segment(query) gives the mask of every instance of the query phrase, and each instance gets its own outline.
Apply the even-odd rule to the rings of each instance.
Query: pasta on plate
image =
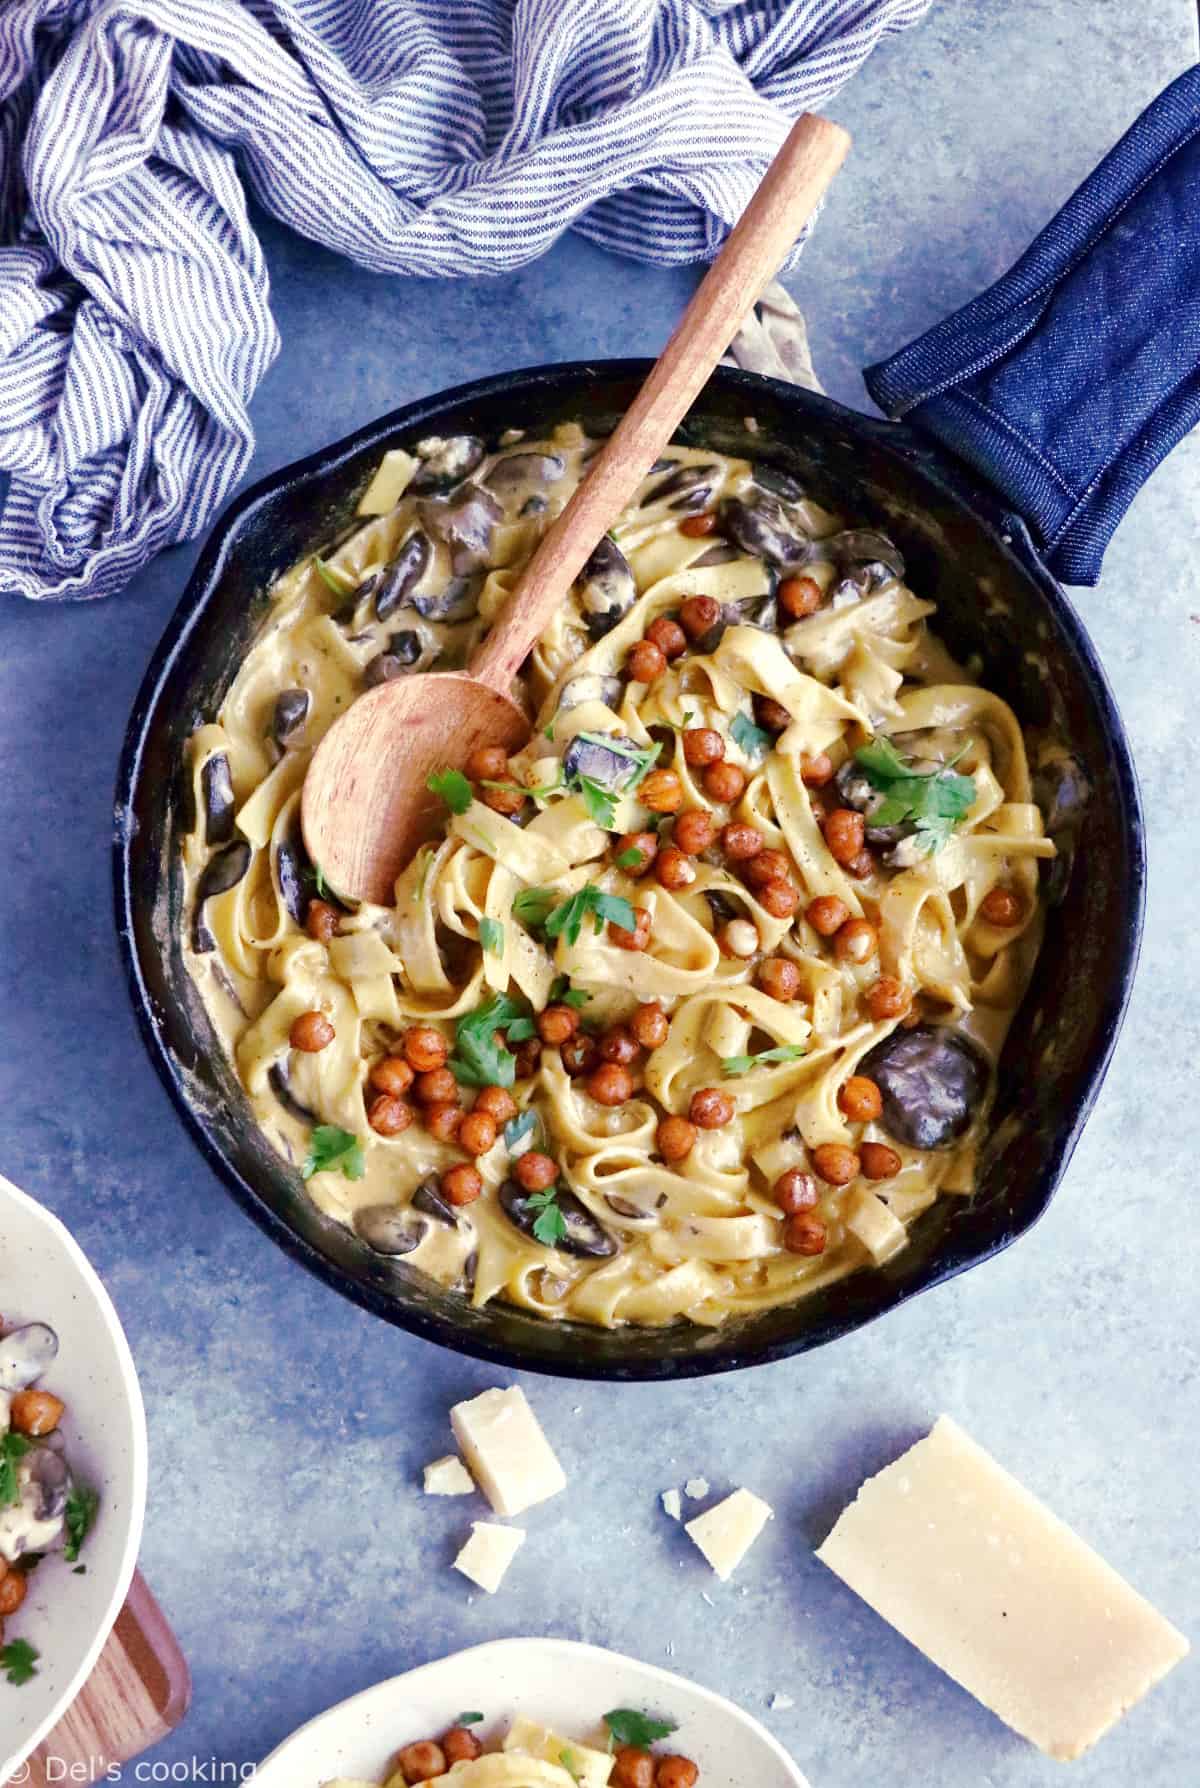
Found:
[[[397,674],[465,663],[598,446],[569,424],[544,442],[431,439],[386,455],[360,506],[360,524],[331,554],[294,566],[273,589],[269,616],[214,718],[190,737],[187,772],[197,818],[184,843],[188,964],[258,1121],[327,1215],[354,1227],[366,1245],[483,1303],[497,1296],[546,1318],[605,1324],[717,1323],[795,1299],[904,1249],[912,1221],[938,1197],[970,1195],[1000,1045],[1028,981],[1042,934],[1039,862],[1055,855],[1031,790],[1030,753],[1015,715],[930,630],[933,605],[905,584],[903,559],[884,534],[845,526],[776,467],[674,446],[597,549],[520,675],[532,741],[512,758],[486,752],[433,778],[446,822],[400,876],[391,907],[344,904],[305,853],[299,822],[300,791],[312,747],[361,691]]]

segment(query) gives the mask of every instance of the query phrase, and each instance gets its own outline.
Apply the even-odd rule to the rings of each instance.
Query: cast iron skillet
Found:
[[[905,552],[911,586],[938,604],[937,626],[960,660],[979,652],[989,681],[1026,723],[1065,741],[1084,769],[1091,793],[1066,894],[1052,910],[1035,983],[1015,1021],[1000,1063],[998,1099],[973,1198],[941,1198],[913,1224],[910,1245],[883,1269],[861,1272],[806,1300],[712,1331],[689,1325],[642,1331],[550,1323],[495,1302],[479,1312],[401,1262],[389,1264],[310,1203],[301,1181],[262,1137],[181,960],[182,749],[193,728],[214,714],[267,609],[266,593],[277,574],[349,525],[359,496],[383,450],[433,434],[478,433],[493,444],[505,429],[520,425],[535,438],[566,419],[603,432],[628,405],[651,363],[627,360],[547,367],[504,374],[411,404],[257,485],[236,502],[213,532],[146,676],[129,723],[119,772],[115,872],[119,932],[133,997],[149,1053],[185,1124],[218,1175],[271,1237],[346,1296],[411,1332],[510,1368],[615,1380],[672,1378],[726,1371],[783,1357],[831,1341],[1005,1248],[1040,1217],[1060,1180],[1107,1068],[1132,983],[1142,920],[1144,859],[1139,799],[1127,741],[1104,675],[1075,611],[1037,556],[1024,525],[946,455],[900,425],[876,421],[791,385],[721,368],[700,397],[679,438],[783,467],[854,525],[880,525]]]

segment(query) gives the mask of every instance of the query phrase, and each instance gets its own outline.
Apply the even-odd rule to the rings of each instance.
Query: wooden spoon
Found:
[[[461,765],[477,747],[500,745],[511,755],[529,739],[531,723],[510,694],[514,677],[607,528],[633,497],[818,203],[848,151],[850,138],[840,127],[819,116],[803,115],[792,129],[741,219],[695,293],[653,371],[564,509],[547,533],[465,671],[442,671],[394,679],[359,697],[322,738],[308,769],[302,795],[302,826],[308,853],[334,891],[349,898],[391,905],[397,876],[446,812],[425,786],[432,770]]]

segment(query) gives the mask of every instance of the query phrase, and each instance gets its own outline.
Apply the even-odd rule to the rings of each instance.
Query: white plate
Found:
[[[339,1776],[381,1782],[398,1747],[441,1732],[465,1709],[484,1711],[485,1723],[473,1729],[483,1738],[502,1734],[518,1712],[582,1743],[600,1741],[600,1716],[615,1707],[632,1707],[678,1721],[669,1745],[699,1764],[701,1788],[810,1788],[805,1777],[776,1740],[755,1720],[724,1699],[672,1673],[597,1647],[551,1638],[515,1638],[484,1644],[452,1655],[361,1692],[305,1724],[272,1752],[256,1771],[255,1788],[314,1788]]]
[[[59,1334],[60,1353],[43,1383],[68,1405],[63,1425],[68,1457],[77,1474],[100,1492],[100,1511],[81,1555],[87,1574],[76,1576],[59,1555],[50,1556],[30,1575],[27,1601],[6,1623],[6,1639],[26,1638],[40,1654],[37,1676],[22,1686],[12,1686],[0,1675],[0,1783],[4,1783],[57,1722],[85,1682],[124,1601],[135,1566],[144,1517],[147,1471],[145,1415],[133,1361],[113,1304],[86,1257],[59,1221],[0,1175],[0,1308],[7,1326],[45,1320]]]

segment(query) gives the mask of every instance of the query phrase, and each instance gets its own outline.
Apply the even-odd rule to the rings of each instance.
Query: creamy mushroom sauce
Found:
[[[953,660],[929,625],[934,605],[906,585],[902,557],[882,534],[847,527],[776,468],[673,446],[603,542],[528,661],[518,687],[533,722],[532,740],[495,780],[535,790],[515,818],[492,810],[484,784],[399,878],[394,906],[341,909],[338,934],[323,941],[306,930],[314,899],[337,903],[302,847],[298,799],[311,749],[362,689],[410,670],[463,665],[599,444],[567,425],[545,441],[430,440],[386,455],[348,539],[288,571],[217,715],[190,738],[186,767],[197,818],[184,843],[186,960],[261,1128],[307,1178],[311,1198],[383,1254],[419,1268],[479,1305],[498,1296],[551,1319],[655,1325],[683,1317],[707,1325],[792,1300],[903,1249],[912,1220],[938,1197],[970,1194],[996,1057],[1028,979],[1043,929],[1038,860],[1055,856],[1031,788],[1029,752],[1013,711]],[[368,1120],[372,1071],[415,1024],[433,1024],[462,1059],[465,1020],[502,994],[519,1015],[512,1045],[568,986],[586,1038],[628,1024],[639,1005],[658,1001],[669,1020],[667,1039],[629,1064],[630,1096],[606,1105],[570,1067],[589,1045],[543,1046],[535,1072],[498,1057],[520,1114],[535,1113],[475,1161],[484,1193],[468,1205],[449,1202],[441,1176],[468,1157],[416,1116],[402,1134],[380,1135]],[[683,807],[755,832],[795,897],[769,890],[720,837],[687,859],[686,886],[632,858],[622,836],[655,827],[665,850],[673,820],[642,800],[663,768],[678,777]],[[696,616],[695,597],[709,598],[715,620],[650,682],[630,678],[631,654],[656,619]],[[649,948],[621,948],[620,924],[545,926],[584,890],[581,903],[649,914]],[[685,735],[713,732],[740,792],[714,797]],[[514,1158],[532,1146],[558,1165],[551,1198],[529,1201]],[[721,1115],[730,1121],[696,1129],[689,1153],[664,1149],[663,1119]],[[316,1053],[289,1046],[293,1024],[305,1012],[327,1019],[334,1039]]]

